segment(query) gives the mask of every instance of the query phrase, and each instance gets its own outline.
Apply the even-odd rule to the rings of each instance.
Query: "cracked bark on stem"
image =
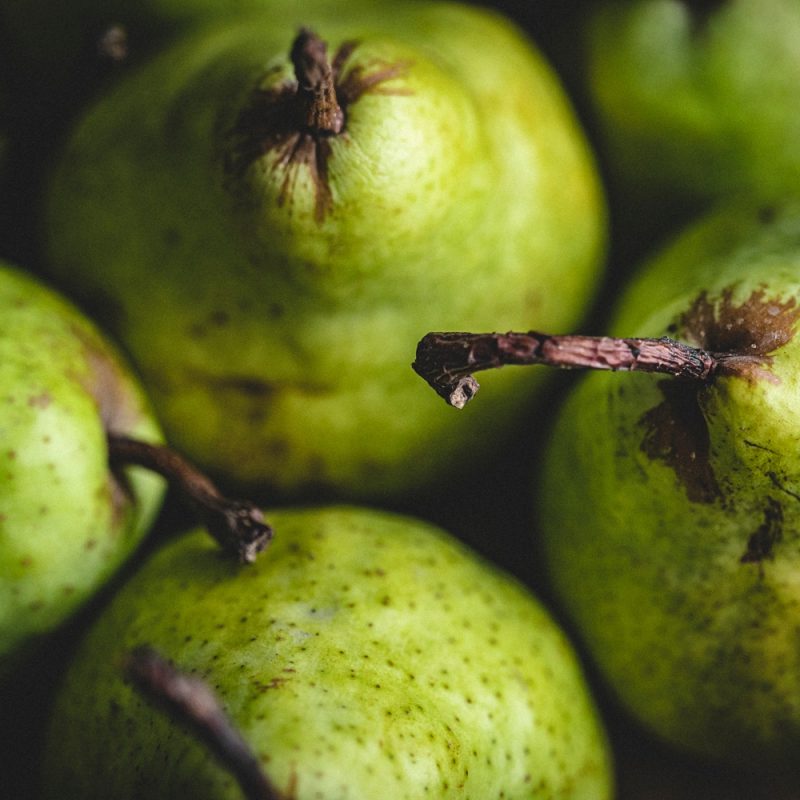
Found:
[[[344,127],[344,113],[337,99],[333,69],[327,55],[327,45],[318,35],[309,29],[303,28],[293,42],[290,55],[298,85],[298,100],[302,105],[301,117],[304,128],[314,136],[332,136],[341,133]]]
[[[144,645],[129,652],[124,664],[125,677],[149,700],[162,708],[178,723],[186,728],[207,746],[221,763],[238,781],[246,800],[286,800],[265,774],[257,757],[226,713],[217,697],[203,681],[178,669],[151,647]]]
[[[412,367],[447,403],[457,408],[463,408],[478,391],[479,385],[472,373],[479,371],[499,368],[506,365],[544,365],[559,368],[655,372],[682,379],[704,382],[723,372],[734,373],[737,362],[751,361],[750,356],[733,353],[714,353],[668,338],[619,338],[603,336],[568,335],[552,335],[531,331],[524,333],[492,333],[430,332],[420,340]]]
[[[265,549],[275,534],[270,525],[265,522],[261,509],[250,501],[225,498],[210,479],[179,454],[167,447],[144,442],[115,434],[107,434],[109,457],[112,465],[138,465],[162,475],[194,508],[208,531],[224,550],[236,555],[242,563],[253,563],[258,553]]]

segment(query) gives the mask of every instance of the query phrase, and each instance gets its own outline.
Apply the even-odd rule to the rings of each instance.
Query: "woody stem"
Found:
[[[141,694],[168,713],[171,718],[186,728],[209,748],[222,765],[226,767],[237,780],[247,800],[286,800],[267,778],[258,759],[239,731],[227,715],[217,697],[203,681],[179,669],[149,646],[140,646],[128,654],[124,666],[125,676]]]
[[[689,380],[708,381],[728,360],[736,357],[732,354],[716,354],[667,338],[619,338],[603,336],[568,335],[552,335],[532,331],[524,333],[429,333],[420,340],[412,367],[448,404],[462,409],[480,388],[472,373],[509,365],[545,365],[559,368],[657,372]]]
[[[336,93],[334,71],[327,55],[327,45],[318,35],[309,29],[302,28],[292,44],[290,55],[298,85],[297,98],[302,106],[299,120],[303,131],[316,137],[337,135],[344,129],[344,113],[338,101]]]
[[[110,433],[107,436],[110,462],[115,466],[134,465],[141,466],[163,476],[180,495],[193,506],[211,535],[218,541],[222,548],[236,555],[242,563],[252,563],[273,537],[273,530],[265,521],[261,510],[252,502],[225,498],[211,480],[186,459],[170,448]]]

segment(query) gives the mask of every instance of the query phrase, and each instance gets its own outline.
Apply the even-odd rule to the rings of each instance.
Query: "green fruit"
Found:
[[[158,551],[118,594],[82,643],[56,705],[45,756],[45,796],[92,798],[239,798],[233,779],[208,758],[205,748],[163,717],[122,680],[120,667],[129,651],[145,642],[214,688],[276,785],[296,798],[583,798],[594,800],[610,797],[610,768],[603,733],[571,646],[546,612],[523,587],[480,560],[444,532],[416,520],[363,509],[341,508],[271,511],[278,534],[267,557],[246,568],[224,561],[203,533],[191,532]]]
[[[800,70],[800,6],[795,0],[733,0],[703,5],[679,0],[629,0],[604,3],[590,21],[588,69],[591,95],[604,135],[604,146],[623,193],[635,190],[653,198],[670,192],[681,203],[707,201],[737,193],[769,198],[800,190],[800,158],[796,144],[800,131],[800,87],[794,77]]]
[[[531,376],[503,373],[504,401],[489,412],[473,412],[466,427],[428,396],[408,367],[419,333],[444,326],[573,326],[589,303],[599,275],[605,234],[604,205],[590,152],[562,91],[549,67],[511,25],[493,14],[467,6],[425,2],[343,11],[308,3],[301,19],[330,42],[330,55],[349,53],[338,73],[337,95],[344,108],[342,133],[294,125],[303,108],[288,55],[299,24],[296,15],[274,13],[189,37],[103,98],[84,119],[64,152],[49,191],[46,226],[54,275],[100,314],[124,343],[141,371],[172,444],[231,483],[293,492],[324,491],[375,497],[422,485],[462,464],[465,438],[474,459],[530,398]]]
[[[161,435],[137,382],[113,348],[80,312],[30,277],[2,263],[0,267],[0,473],[0,676],[8,672],[22,652],[59,626],[101,586],[143,538],[159,506],[163,492],[162,480],[133,469],[125,472],[124,481],[109,469],[106,434],[111,431],[157,442]]]
[[[717,353],[738,354],[710,380],[698,382],[645,375],[591,374],[578,384],[559,416],[538,489],[542,540],[555,590],[600,669],[624,705],[657,735],[692,752],[763,770],[775,764],[793,765],[800,745],[800,655],[797,620],[800,616],[800,403],[800,341],[796,335],[800,309],[800,208],[791,205],[769,208],[737,207],[718,212],[689,230],[650,263],[622,297],[612,329],[616,335],[670,336]]]

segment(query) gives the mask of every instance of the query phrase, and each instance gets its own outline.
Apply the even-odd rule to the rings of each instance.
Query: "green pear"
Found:
[[[798,644],[800,561],[800,339],[796,336],[800,310],[800,207],[791,204],[771,207],[737,206],[720,210],[688,230],[647,264],[621,298],[612,327],[617,335],[669,336],[702,349],[703,360],[718,365],[703,379],[593,373],[580,380],[559,414],[537,486],[542,543],[554,589],[603,675],[626,708],[658,736],[691,752],[762,771],[776,765],[795,766],[800,739],[800,650]]]
[[[731,0],[706,4],[677,0],[612,0],[595,9],[588,27],[588,86],[603,136],[603,149],[619,182],[621,198],[632,191],[655,199],[666,194],[684,206],[690,201],[699,204],[734,194],[752,194],[766,199],[800,191],[800,158],[796,144],[800,131],[800,87],[794,77],[800,69],[800,5],[794,0]]]
[[[118,352],[78,310],[39,282],[7,264],[0,264],[0,463],[0,676],[8,673],[19,658],[87,601],[140,543],[161,503],[163,480],[138,469],[110,470],[106,435],[113,433],[153,442],[160,442],[161,434],[140,386]]]
[[[45,225],[52,275],[100,316],[131,353],[173,445],[233,486],[380,498],[424,485],[480,456],[529,399],[540,379],[511,373],[496,377],[504,388],[498,410],[473,412],[466,430],[432,400],[408,371],[408,355],[422,330],[437,326],[574,325],[587,308],[600,276],[605,240],[604,202],[591,153],[557,78],[531,44],[508,21],[484,10],[451,3],[402,3],[335,10],[310,1],[302,13],[256,16],[189,36],[103,97],[85,117],[66,146],[49,187]],[[464,439],[470,440],[471,459],[463,458]]]
[[[119,592],[82,641],[57,700],[45,750],[44,797],[96,798],[240,798],[233,778],[209,758],[201,744],[154,710],[121,676],[127,654],[145,643],[212,687],[278,789],[296,800],[315,798],[582,798],[594,800],[610,797],[610,763],[603,730],[572,647],[546,611],[523,586],[478,557],[440,529],[412,518],[353,507],[274,510],[270,515],[279,531],[268,557],[244,568],[221,559],[205,535],[191,531],[158,550]]]

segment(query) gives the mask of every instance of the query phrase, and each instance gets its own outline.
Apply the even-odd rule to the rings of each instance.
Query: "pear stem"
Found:
[[[298,85],[297,100],[302,104],[301,123],[306,132],[316,137],[339,135],[344,128],[345,119],[343,110],[337,99],[335,80],[336,76],[327,55],[327,45],[318,35],[309,29],[303,28],[293,42],[290,55]]]
[[[141,645],[129,653],[124,664],[125,676],[148,700],[161,707],[180,724],[187,728],[210,749],[218,760],[234,775],[247,800],[287,800],[267,778],[257,757],[226,713],[217,697],[203,681],[178,669],[151,647]]]
[[[153,444],[114,434],[107,434],[109,458],[114,465],[136,465],[144,467],[163,476],[195,509],[209,532],[223,549],[236,555],[241,563],[253,563],[258,553],[265,549],[275,534],[270,525],[265,522],[261,509],[250,501],[234,500],[224,497],[209,478],[183,457],[166,446]]]
[[[653,372],[700,382],[708,381],[726,362],[748,358],[734,354],[717,354],[679,342],[668,337],[654,338],[619,338],[603,336],[569,335],[552,335],[532,331],[525,333],[429,333],[420,340],[412,368],[450,405],[462,409],[478,390],[479,385],[471,373],[511,365],[544,365],[558,368]]]

